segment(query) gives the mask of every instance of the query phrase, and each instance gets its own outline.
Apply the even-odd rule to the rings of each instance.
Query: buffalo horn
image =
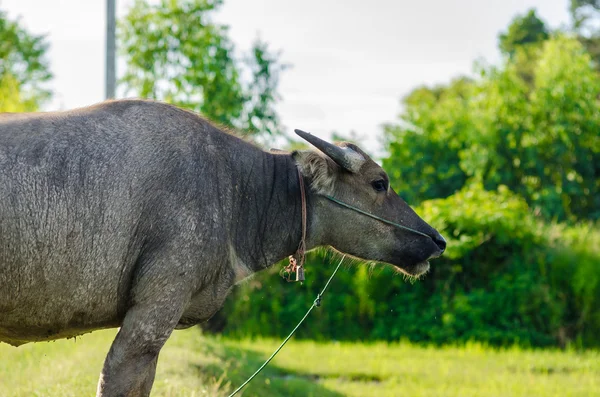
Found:
[[[361,155],[349,149],[342,148],[319,138],[311,134],[295,128],[295,133],[313,145],[332,159],[340,166],[345,169],[352,172],[357,172],[361,164],[364,160]]]

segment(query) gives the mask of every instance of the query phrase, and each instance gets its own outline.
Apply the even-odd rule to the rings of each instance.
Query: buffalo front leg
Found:
[[[128,397],[149,396],[154,378],[159,352],[178,322],[184,305],[181,301],[176,302],[170,300],[166,302],[142,304],[135,305],[127,312],[122,325],[112,345],[105,361],[98,385],[97,396],[106,397]]]

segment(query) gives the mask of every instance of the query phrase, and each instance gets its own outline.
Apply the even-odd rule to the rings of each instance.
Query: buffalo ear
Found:
[[[291,154],[302,174],[309,182],[311,187],[316,193],[323,194],[332,194],[334,189],[335,175],[339,168],[332,159],[325,155],[309,150],[296,150]]]
[[[271,148],[269,151],[270,153],[277,154],[290,154],[290,152],[285,150],[275,148]]]

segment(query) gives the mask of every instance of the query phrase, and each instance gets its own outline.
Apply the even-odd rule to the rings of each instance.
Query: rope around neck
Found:
[[[303,176],[299,168],[297,168],[299,182],[301,201],[301,230],[302,228],[301,240],[295,253],[289,256],[289,264],[281,269],[280,276],[288,282],[297,281],[304,281],[304,267],[306,252],[306,239],[307,219],[306,196]],[[296,273],[296,278],[295,280],[291,278],[292,273]]]
[[[284,340],[280,345],[262,365],[241,385],[227,397],[232,397],[245,387],[248,383],[254,379],[262,370],[274,357],[283,347],[308,316],[313,309],[320,306],[322,297],[336,273],[337,273],[341,265],[345,258],[344,254],[339,263],[325,285],[322,290],[317,296],[313,303],[297,325]]]
[[[299,168],[297,168],[299,182],[301,195],[301,204],[302,226],[301,224],[302,231],[301,240],[297,252],[298,259],[300,268],[304,265],[306,252],[306,241],[307,219],[307,213],[306,196],[303,176]]]
[[[346,203],[339,200],[333,197],[328,195],[324,195],[324,197],[342,206],[360,213],[382,222],[393,226],[402,229],[406,230],[419,235],[424,236],[428,238],[432,238],[426,234],[413,229],[388,220],[377,216],[365,211]]]

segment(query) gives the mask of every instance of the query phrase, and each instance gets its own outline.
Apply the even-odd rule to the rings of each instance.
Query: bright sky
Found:
[[[247,49],[258,34],[274,48],[283,50],[282,60],[293,65],[282,77],[280,84],[281,101],[277,108],[287,131],[299,128],[327,137],[334,130],[344,134],[355,131],[359,142],[372,151],[378,151],[382,123],[394,120],[400,110],[399,99],[417,85],[448,82],[454,76],[472,73],[474,61],[480,58],[492,63],[498,62],[497,37],[515,15],[534,7],[551,28],[568,24],[568,0],[411,0],[347,0],[343,1],[323,0],[286,1],[282,0],[225,0],[225,5],[215,17],[219,22],[230,25],[230,35],[240,50]],[[103,100],[104,90],[105,0],[0,0],[0,8],[8,11],[10,18],[20,16],[24,25],[34,33],[47,33],[51,46],[49,55],[54,76],[53,85],[55,99],[47,110],[64,109],[88,105]],[[123,16],[134,0],[117,0],[118,16]]]

